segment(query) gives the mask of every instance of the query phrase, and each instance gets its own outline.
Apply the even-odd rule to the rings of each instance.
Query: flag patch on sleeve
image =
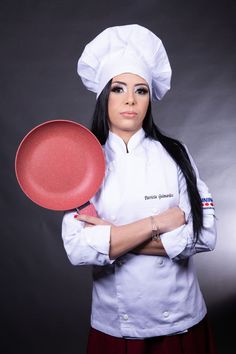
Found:
[[[206,198],[201,198],[202,204],[203,209],[214,209],[214,203],[212,198],[210,197],[204,197]]]

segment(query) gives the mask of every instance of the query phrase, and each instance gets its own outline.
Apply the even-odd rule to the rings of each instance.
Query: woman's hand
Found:
[[[160,231],[160,233],[163,233],[171,231],[185,224],[186,223],[185,218],[185,214],[181,208],[177,207],[172,207],[174,208],[170,208],[163,212],[157,215],[153,216],[154,220]]]
[[[110,225],[112,224],[98,217],[90,216],[91,215],[80,214],[76,214],[74,218],[85,223],[85,227],[89,227],[97,225]]]
[[[163,256],[167,256],[167,254],[163,246],[161,239],[156,240],[152,240],[152,239],[143,243],[137,247],[132,250],[132,253],[138,254],[149,255]]]

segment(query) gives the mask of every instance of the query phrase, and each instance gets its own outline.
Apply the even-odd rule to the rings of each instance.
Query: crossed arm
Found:
[[[109,254],[110,259],[115,259],[128,252],[141,253],[139,254],[166,256],[167,255],[163,246],[161,240],[153,241],[151,238],[152,225],[150,216],[129,224],[118,226],[113,225],[99,218],[86,215],[78,215],[77,219],[86,223],[86,226],[105,225],[111,225],[110,251]],[[157,215],[153,216],[155,224],[157,225],[161,233],[171,231],[185,223],[185,216],[183,211],[178,207],[168,209],[164,212]]]

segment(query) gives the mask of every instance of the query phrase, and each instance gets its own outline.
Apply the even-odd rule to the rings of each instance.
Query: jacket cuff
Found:
[[[110,247],[110,230],[111,226],[109,225],[97,225],[92,227],[88,227],[83,230],[84,233],[86,233],[86,238],[88,245],[98,252],[99,253],[101,253],[105,255],[109,255]]]
[[[163,246],[168,256],[172,259],[179,255],[186,247],[188,243],[188,231],[186,225],[182,225],[174,230],[164,233],[160,235]]]

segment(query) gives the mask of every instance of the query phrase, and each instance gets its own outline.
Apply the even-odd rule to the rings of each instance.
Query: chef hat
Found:
[[[167,54],[161,40],[152,32],[146,28],[136,24],[128,25],[111,27],[104,30],[89,43],[85,47],[84,51],[78,61],[77,71],[87,89],[97,93],[97,98],[109,80],[118,75],[124,73],[132,73],[140,76],[147,81],[150,89],[150,93],[153,99],[160,100],[170,88],[171,70]]]

